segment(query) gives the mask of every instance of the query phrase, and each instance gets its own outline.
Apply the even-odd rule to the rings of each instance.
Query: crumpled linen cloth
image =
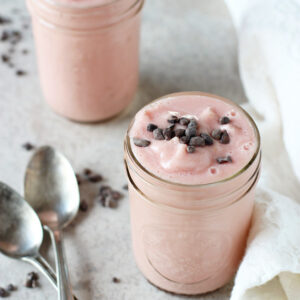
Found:
[[[300,300],[300,0],[225,0],[231,14],[237,32],[238,42],[239,68],[245,91],[249,101],[245,108],[255,118],[261,133],[263,154],[262,175],[258,185],[253,220],[248,240],[247,250],[237,273],[232,293],[231,300]]]

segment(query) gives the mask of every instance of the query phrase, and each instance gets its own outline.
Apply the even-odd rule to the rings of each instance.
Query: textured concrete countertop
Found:
[[[143,18],[141,53],[141,76],[139,90],[131,107],[116,119],[97,125],[85,125],[73,123],[58,116],[51,111],[44,101],[39,87],[32,36],[30,28],[26,31],[13,57],[15,68],[10,68],[4,64],[0,63],[0,178],[23,194],[23,177],[26,165],[31,154],[23,149],[21,145],[28,142],[38,145],[50,144],[66,154],[77,171],[89,167],[102,173],[110,185],[120,190],[126,182],[122,161],[122,150],[123,137],[130,119],[138,109],[156,97],[172,92],[188,90],[199,90],[218,94],[240,102],[246,101],[239,78],[236,53],[236,38],[230,17],[222,0],[148,0],[144,9]],[[131,250],[128,199],[126,193],[118,208],[114,210],[105,208],[94,202],[97,186],[88,185],[81,188],[82,197],[89,201],[89,212],[80,213],[73,225],[66,230],[66,249],[74,291],[80,300],[121,300],[186,299],[186,297],[174,296],[161,291],[149,284],[137,269]],[[12,282],[20,288],[11,295],[11,299],[56,299],[56,292],[42,275],[40,287],[32,290],[24,287],[26,273],[34,269],[25,263],[9,259],[0,254],[0,287]],[[24,2],[20,0],[1,0],[0,15],[13,15],[14,23],[10,27],[20,28],[28,17]],[[229,299],[231,284],[213,293],[188,299],[222,300]],[[46,246],[43,251],[52,263],[53,261],[52,249]],[[16,77],[15,72],[19,67],[29,73],[25,76]],[[119,284],[111,283],[114,275],[122,280]],[[5,51],[6,45],[0,42],[0,54]],[[28,49],[29,53],[25,55],[21,53],[21,49]],[[18,8],[19,12],[13,9]]]

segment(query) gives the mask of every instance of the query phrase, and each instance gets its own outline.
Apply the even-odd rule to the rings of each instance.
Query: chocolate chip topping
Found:
[[[154,124],[150,123],[147,125],[147,131],[152,132],[156,129],[158,128],[158,126]]]
[[[195,136],[197,137],[192,137],[189,142],[190,147],[191,146],[198,147],[204,147],[205,145],[205,139],[199,136]]]
[[[148,147],[151,143],[150,141],[143,139],[137,138],[133,138],[133,140],[134,144],[138,147]]]
[[[153,131],[153,135],[155,140],[163,140],[165,139],[163,133],[162,129],[158,128]]]
[[[222,125],[230,123],[230,118],[226,116],[223,116],[220,120],[220,124],[222,124]]]
[[[186,136],[182,136],[179,141],[181,144],[188,144],[190,139],[190,138]]]
[[[92,182],[93,183],[97,183],[103,180],[103,179],[102,175],[98,174],[95,174],[88,176],[88,181]]]
[[[230,138],[228,133],[225,129],[223,132],[222,130],[222,135],[220,141],[220,143],[225,144],[229,144],[230,140]]]
[[[0,297],[3,298],[8,296],[8,293],[5,289],[0,287]]]
[[[188,125],[188,127],[185,131],[185,135],[190,138],[195,136],[197,135],[197,131],[196,127],[190,127],[189,126],[191,123]]]
[[[196,149],[195,148],[194,146],[188,146],[187,148],[187,152],[190,153],[194,153]]]
[[[17,290],[17,287],[15,285],[11,284],[9,284],[6,289],[7,291],[12,292]]]
[[[175,131],[175,136],[179,138],[185,135],[185,129],[175,129],[174,133]]]
[[[30,151],[33,149],[34,149],[34,145],[32,145],[32,144],[28,142],[22,145],[22,146],[25,150]]]
[[[163,131],[163,133],[165,140],[169,140],[173,138],[175,136],[174,132],[172,128],[165,128]]]
[[[185,126],[187,126],[189,124],[190,120],[190,119],[183,117],[179,119],[179,124]]]
[[[114,276],[112,280],[114,284],[115,283],[120,283],[121,281],[119,278],[115,277]]]
[[[231,163],[232,161],[232,160],[231,156],[228,156],[224,157],[219,157],[216,159],[219,164]]]
[[[197,121],[195,119],[191,119],[188,125],[188,128],[193,128],[197,129],[198,125]]]
[[[220,140],[222,135],[222,131],[220,129],[216,129],[212,131],[211,135],[214,139],[219,140]]]
[[[210,135],[205,133],[201,133],[200,135],[205,141],[205,145],[209,146],[212,145],[213,145],[213,140]]]
[[[79,207],[80,211],[85,212],[88,210],[88,205],[86,201],[84,200],[83,200],[80,202],[80,206]]]
[[[179,120],[177,116],[172,115],[167,121],[169,123],[174,124],[179,122]]]

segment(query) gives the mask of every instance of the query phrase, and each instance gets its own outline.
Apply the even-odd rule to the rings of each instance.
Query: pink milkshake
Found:
[[[128,131],[125,141],[125,161],[129,184],[133,248],[137,264],[147,279],[155,285],[164,290],[180,294],[199,294],[214,290],[227,283],[234,275],[244,252],[253,209],[254,193],[260,170],[260,138],[256,125],[248,114],[232,102],[217,96],[196,92],[189,92],[169,95],[152,102],[137,113]]]
[[[138,84],[139,34],[140,28],[140,13],[143,6],[144,0],[27,0],[27,5],[31,14],[36,47],[39,71],[41,84],[45,99],[56,112],[66,117],[77,121],[90,122],[103,120],[111,117],[119,113],[130,104],[133,98]]]

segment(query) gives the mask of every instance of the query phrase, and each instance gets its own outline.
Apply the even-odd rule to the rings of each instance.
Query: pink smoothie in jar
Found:
[[[89,122],[100,121],[111,117],[119,113],[129,105],[135,94],[138,82],[140,13],[145,0],[27,0],[27,5],[31,14],[36,48],[40,79],[44,97],[54,111],[66,117],[76,121]]]
[[[125,161],[129,184],[133,248],[137,264],[147,279],[153,284],[166,291],[187,295],[203,293],[217,289],[229,281],[235,273],[244,252],[253,209],[254,193],[260,170],[260,137],[255,123],[247,113],[231,101],[217,96],[196,92],[187,92],[169,95],[152,102],[137,113],[128,131],[125,141]]]

